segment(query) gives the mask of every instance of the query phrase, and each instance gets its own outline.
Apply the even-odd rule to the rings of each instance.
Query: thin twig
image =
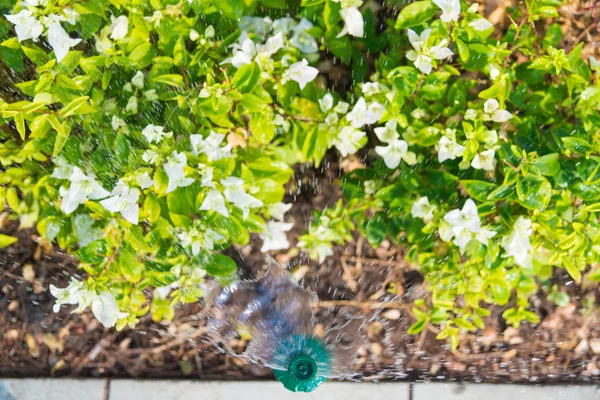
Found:
[[[362,308],[366,306],[371,309],[382,309],[386,308],[399,309],[409,309],[413,307],[412,303],[383,302],[366,301],[347,300],[330,300],[326,301],[319,301],[312,306],[323,308],[329,308],[339,306],[346,306]]]
[[[194,339],[200,336],[207,334],[209,332],[209,328],[203,327],[198,329],[193,333],[191,335],[187,336],[180,337],[172,341],[158,347],[152,349],[141,355],[140,358],[143,359],[147,358],[152,355],[158,354],[166,350],[171,348],[182,344],[189,340]]]

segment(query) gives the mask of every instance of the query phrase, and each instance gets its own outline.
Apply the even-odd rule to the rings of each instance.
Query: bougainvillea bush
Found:
[[[254,232],[262,239],[262,252],[288,249],[286,233],[294,226],[284,218],[291,205],[281,202],[295,164],[319,165],[328,150],[350,160],[361,155],[362,167],[348,172],[341,181],[344,199],[334,208],[319,211],[298,245],[321,263],[357,229],[376,247],[385,240],[407,249],[407,260],[424,275],[432,295],[412,308],[417,321],[409,331],[415,334],[431,323],[443,326],[439,337],[456,345],[459,331],[482,328],[487,304],[516,304],[503,314],[509,324],[539,321],[528,300],[552,275],[553,267],[564,268],[575,280],[600,278],[600,271],[593,269],[600,251],[597,216],[600,185],[598,147],[600,92],[596,79],[600,66],[593,58],[582,60],[582,44],[567,51],[561,47],[562,32],[556,22],[560,0],[533,0],[511,10],[512,25],[502,33],[480,14],[479,3],[455,0],[416,1],[304,0],[299,4],[282,0],[181,0],[25,0],[12,4],[0,3],[7,10],[0,24],[2,63],[25,78],[3,92],[0,155],[0,201],[23,228],[35,226],[43,241],[54,242],[78,257],[84,278],[72,280],[67,288],[50,287],[57,306],[76,303],[78,312],[89,307],[104,326],[131,327],[147,312],[157,321],[172,319],[177,303],[198,301],[207,275],[226,283],[236,276],[236,263],[222,252],[233,244],[246,245]],[[346,93],[330,89],[316,67],[331,59],[345,67],[354,82]],[[0,245],[7,246],[17,239],[0,235]]]

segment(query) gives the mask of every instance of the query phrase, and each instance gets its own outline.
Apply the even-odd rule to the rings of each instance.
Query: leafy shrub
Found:
[[[545,33],[534,28],[533,21],[556,16],[560,0],[525,2],[524,8],[511,10],[514,23],[502,36],[478,12],[476,3],[466,8],[456,0],[416,1],[400,10],[394,29],[390,26],[380,35],[400,35],[399,51],[379,54],[371,81],[356,88],[356,94],[386,106],[378,127],[374,128],[374,146],[367,167],[348,172],[342,182],[347,204],[318,214],[314,225],[299,244],[321,259],[331,253],[331,243],[342,244],[356,225],[374,247],[386,239],[407,248],[407,259],[423,273],[432,297],[430,303],[420,299],[412,310],[417,320],[408,332],[417,334],[429,323],[444,325],[437,338],[448,338],[456,348],[460,330],[474,331],[484,326],[482,318],[490,314],[483,304],[515,304],[502,314],[508,323],[518,327],[522,321],[539,322],[539,317],[530,310],[529,299],[553,276],[553,267],[564,268],[577,283],[588,266],[598,262],[600,240],[598,219],[600,192],[598,145],[600,90],[595,77],[600,71],[600,65],[591,57],[590,66],[582,60],[583,42],[567,52],[558,48],[563,34],[558,24],[547,21]],[[595,268],[587,275],[589,280],[600,280],[600,270]],[[553,287],[551,298],[564,304],[564,298]],[[435,18],[439,10],[433,3],[443,9],[440,19]],[[454,53],[453,63],[443,61]]]
[[[558,16],[559,0],[533,1],[511,11],[515,24],[502,34],[478,13],[478,5],[456,0],[417,1],[401,7],[398,17],[381,26],[372,9],[358,0],[303,0],[300,9],[282,1],[181,1],[27,1],[15,5],[0,33],[6,36],[13,24],[18,36],[5,39],[0,53],[5,64],[31,78],[14,86],[20,93],[7,92],[0,108],[6,124],[1,133],[0,205],[6,203],[23,228],[35,225],[45,241],[54,241],[78,256],[88,277],[63,289],[51,288],[59,304],[79,304],[78,311],[89,306],[103,324],[123,328],[150,311],[155,321],[172,318],[175,304],[199,299],[205,274],[227,281],[235,275],[235,262],[220,252],[232,244],[247,244],[252,232],[263,238],[263,251],[287,249],[285,213],[291,206],[281,203],[294,163],[320,163],[328,149],[335,147],[342,157],[353,157],[364,147],[365,167],[349,172],[341,182],[346,202],[320,212],[298,245],[322,261],[357,228],[374,247],[386,239],[407,248],[407,259],[422,272],[432,293],[431,301],[419,300],[413,310],[417,320],[409,333],[418,333],[429,323],[444,325],[438,337],[457,345],[458,331],[480,329],[488,312],[483,304],[516,304],[503,314],[510,324],[539,321],[528,305],[530,297],[552,276],[552,267],[564,268],[577,281],[598,256],[598,144],[600,90],[593,78],[600,68],[594,60],[583,62],[581,44],[567,52],[559,48],[562,34],[558,25],[547,20],[545,33],[533,28],[533,22]],[[350,93],[328,92],[313,66],[329,54],[348,66],[354,84]],[[144,291],[155,288],[149,305]],[[557,302],[565,301],[554,289],[550,292]],[[589,279],[600,279],[599,270],[592,270]]]

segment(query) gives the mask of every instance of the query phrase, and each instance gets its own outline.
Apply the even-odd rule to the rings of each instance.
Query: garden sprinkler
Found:
[[[290,347],[281,347],[279,350],[287,360],[287,370],[274,369],[273,371],[276,378],[283,384],[285,388],[293,392],[310,392],[314,390],[327,379],[323,374],[330,370],[330,354],[323,344],[319,339],[314,337],[293,335],[287,343]]]
[[[242,330],[247,332],[251,338],[247,348],[242,355],[236,354],[252,362],[271,368],[276,378],[289,390],[295,392],[311,392],[329,378],[353,376],[353,364],[357,350],[362,344],[360,331],[363,321],[356,319],[346,320],[332,319],[337,325],[324,327],[322,334],[316,336],[313,306],[319,302],[313,293],[299,286],[286,271],[274,264],[264,278],[254,281],[239,281],[218,290],[214,298],[213,314],[209,321],[209,325],[216,338],[225,344]],[[359,325],[349,328],[350,323]]]

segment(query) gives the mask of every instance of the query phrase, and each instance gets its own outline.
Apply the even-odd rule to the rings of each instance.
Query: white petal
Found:
[[[48,26],[47,33],[48,41],[50,45],[54,51],[58,63],[68,54],[70,48],[78,44],[82,39],[72,39],[60,24],[61,23],[56,22]]]
[[[501,110],[496,110],[492,115],[492,119],[494,122],[501,123],[509,121],[512,117],[512,114],[506,110],[499,109]]]
[[[226,217],[229,217],[229,213],[227,208],[225,204],[225,200],[222,194],[217,189],[213,189],[209,191],[199,209],[202,211],[212,210],[217,212]]]
[[[91,308],[94,315],[105,327],[110,327],[114,326],[121,314],[119,311],[118,305],[113,295],[109,292],[105,291],[96,296],[92,302]]]
[[[123,39],[127,35],[128,31],[128,21],[127,16],[121,15],[112,22],[110,38],[116,40]]]
[[[364,37],[364,23],[362,14],[356,6],[352,6],[345,9],[340,10],[340,14],[345,23],[345,28],[350,35],[357,37]]]

